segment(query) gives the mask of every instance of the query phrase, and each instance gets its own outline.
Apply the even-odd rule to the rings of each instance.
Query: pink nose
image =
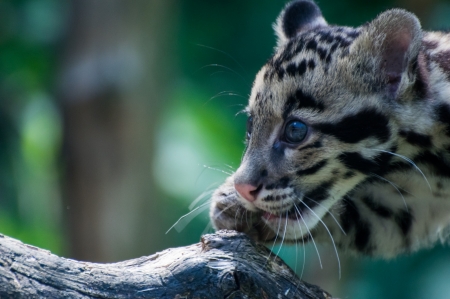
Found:
[[[256,187],[250,184],[235,184],[235,188],[236,190],[242,197],[251,202],[255,201],[259,192],[262,186]]]

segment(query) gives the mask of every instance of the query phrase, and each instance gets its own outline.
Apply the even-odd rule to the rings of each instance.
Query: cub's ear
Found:
[[[323,16],[318,6],[311,0],[295,0],[287,4],[278,17],[276,22],[273,27],[278,38],[278,46],[280,46],[300,33],[309,30],[326,26],[328,25]]]
[[[414,82],[414,68],[416,67],[418,56],[422,42],[422,32],[420,23],[417,17],[413,14],[401,9],[393,9],[380,14],[376,19],[364,27],[360,35],[352,46],[351,52],[355,52],[356,56],[365,57],[366,61],[371,61],[372,72],[377,76],[381,76],[381,81],[385,90],[390,98],[398,98],[407,87]]]

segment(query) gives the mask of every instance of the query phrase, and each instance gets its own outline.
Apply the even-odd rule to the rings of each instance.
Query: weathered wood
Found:
[[[262,246],[254,244],[246,235],[232,231],[220,231],[220,232],[203,236],[200,243],[184,247],[168,249],[153,255],[116,263],[104,264],[77,261],[56,256],[45,250],[24,244],[17,240],[0,235],[0,298],[180,298],[322,298],[332,298],[318,287],[300,281],[289,267],[280,259],[273,256],[269,257],[269,250]]]

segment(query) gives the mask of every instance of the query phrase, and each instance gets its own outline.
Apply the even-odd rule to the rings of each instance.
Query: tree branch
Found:
[[[153,255],[116,263],[104,264],[77,261],[56,256],[45,250],[24,244],[17,240],[0,235],[0,298],[166,298],[289,298],[328,299],[332,297],[318,287],[300,281],[289,267],[280,259],[273,256],[269,257],[269,250],[262,246],[254,244],[246,235],[232,231],[220,231],[216,233],[203,236],[200,243],[184,247],[168,249]]]

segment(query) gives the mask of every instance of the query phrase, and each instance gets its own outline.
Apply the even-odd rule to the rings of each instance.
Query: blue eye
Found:
[[[303,122],[296,120],[291,120],[285,127],[284,136],[286,141],[290,143],[298,143],[302,142],[305,138],[307,133],[308,128],[307,127]]]

